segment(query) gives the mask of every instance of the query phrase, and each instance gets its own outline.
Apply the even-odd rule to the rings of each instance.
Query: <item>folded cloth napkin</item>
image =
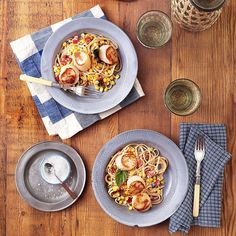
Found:
[[[28,86],[37,107],[40,115],[47,130],[50,135],[59,135],[63,140],[71,137],[80,131],[100,120],[109,116],[124,107],[134,102],[144,95],[144,93],[138,80],[136,79],[134,86],[128,96],[117,106],[107,111],[97,114],[87,115],[89,114],[80,114],[72,111],[64,107],[56,102],[47,91],[47,89],[42,85],[28,83]],[[54,31],[67,22],[82,17],[93,17],[106,19],[106,18],[101,8],[97,5],[89,10],[70,18],[50,26],[30,35],[27,35],[15,41],[11,42],[12,49],[17,59],[17,61],[23,73],[35,77],[41,77],[40,66],[41,55],[45,44],[48,39]]]
[[[220,227],[221,210],[222,200],[222,191],[224,167],[227,162],[232,156],[224,150],[226,150],[226,130],[225,126],[221,124],[217,125],[205,124],[194,124],[180,123],[180,148],[185,156],[189,171],[189,187],[185,198],[176,212],[170,217],[169,230],[172,233],[177,231],[181,231],[187,233],[192,225],[196,225],[208,227]],[[199,135],[203,135],[205,139],[205,156],[201,166],[201,181],[200,204],[199,216],[197,218],[193,218],[192,213],[195,178],[196,167],[196,163],[194,155],[194,148],[196,139]]]

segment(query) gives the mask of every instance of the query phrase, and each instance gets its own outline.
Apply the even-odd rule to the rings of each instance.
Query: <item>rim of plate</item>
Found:
[[[80,103],[74,104],[75,100],[70,97],[70,95],[56,88],[51,87],[47,87],[48,91],[51,95],[58,103],[71,110],[84,114],[95,114],[103,112],[113,108],[121,103],[127,96],[130,92],[134,85],[135,81],[137,77],[138,69],[138,61],[137,54],[135,50],[134,46],[127,34],[120,28],[116,25],[107,20],[99,18],[89,17],[83,17],[81,18],[75,19],[68,22],[63,25],[54,32],[52,34],[47,41],[44,48],[41,59],[41,69],[42,77],[46,79],[51,81],[55,81],[55,79],[52,66],[56,53],[60,47],[61,43],[71,34],[75,33],[77,31],[88,30],[92,32],[92,30],[97,31],[101,31],[101,34],[105,34],[113,40],[118,44],[121,51],[125,52],[128,47],[129,49],[130,55],[126,55],[126,60],[127,62],[125,68],[125,73],[124,77],[120,79],[117,83],[121,80],[125,80],[129,83],[120,83],[119,91],[114,92],[117,88],[118,84],[99,99],[91,99],[83,97],[83,99],[87,99],[88,103],[84,102],[79,105]],[[87,105],[91,103],[96,103],[92,110]],[[115,36],[111,35],[120,35],[120,41],[116,40]],[[108,31],[107,28],[112,28],[113,30]],[[112,95],[112,90],[115,95],[117,96]],[[104,98],[109,97],[104,100]]]
[[[98,203],[105,213],[118,222],[123,224],[126,225],[131,226],[146,227],[156,225],[166,220],[177,211],[177,210],[183,201],[186,195],[188,187],[189,180],[189,176],[187,164],[185,159],[181,151],[177,145],[170,139],[164,135],[156,131],[145,129],[136,129],[132,130],[129,130],[121,133],[114,137],[105,144],[100,150],[95,160],[92,171],[92,186],[95,197]],[[183,187],[179,193],[178,191],[178,197],[179,201],[178,204],[173,204],[174,206],[172,210],[162,219],[154,222],[144,222],[141,224],[137,224],[134,222],[128,222],[124,220],[120,217],[114,216],[105,205],[99,195],[99,189],[95,186],[94,181],[96,169],[95,169],[98,164],[100,163],[104,150],[110,145],[115,142],[117,143],[117,139],[121,139],[119,144],[117,144],[117,148],[119,145],[123,146],[126,144],[121,144],[121,140],[123,140],[125,136],[130,135],[136,135],[137,139],[137,142],[140,137],[141,136],[137,136],[138,133],[140,135],[140,133],[144,133],[149,134],[156,135],[168,142],[171,145],[178,150],[180,155],[182,158],[182,162],[184,170],[185,170],[186,176],[181,178],[182,179],[184,184],[181,186]],[[107,163],[109,160],[109,158],[105,159],[103,156],[104,161]],[[136,142],[133,140],[128,141],[127,139],[127,143]],[[147,139],[147,142],[156,142],[154,141],[148,141]],[[105,186],[105,182],[104,180],[104,184]],[[136,214],[140,214],[142,213],[138,213]]]
[[[86,169],[83,161],[81,157],[75,149],[65,144],[55,141],[44,141],[35,144],[26,149],[22,154],[19,159],[16,166],[15,173],[15,181],[17,190],[23,200],[28,204],[35,209],[45,212],[54,212],[63,210],[67,208],[76,202],[83,192],[85,186],[86,180]],[[70,201],[61,207],[49,209],[43,207],[50,206],[55,203],[50,203],[42,202],[36,198],[33,197],[29,192],[25,184],[25,181],[23,180],[19,183],[19,179],[24,179],[25,169],[31,158],[31,157],[39,152],[48,149],[52,149],[66,153],[67,155],[73,162],[76,168],[77,173],[78,171],[78,164],[80,165],[83,172],[81,175],[78,172],[77,181],[75,188],[78,187],[79,181],[83,180],[81,188],[77,194],[76,199],[72,199],[68,194],[68,198],[63,201]],[[29,155],[25,160],[24,157],[31,151],[33,155]],[[22,172],[18,171],[23,168]],[[41,149],[36,148],[42,146]],[[21,166],[22,161],[24,165]],[[43,145],[47,145],[47,147]],[[74,159],[74,155],[76,156]],[[61,148],[58,147],[61,146]]]

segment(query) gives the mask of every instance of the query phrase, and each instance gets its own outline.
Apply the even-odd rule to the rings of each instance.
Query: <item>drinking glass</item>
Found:
[[[162,46],[167,43],[170,39],[172,34],[172,23],[169,17],[164,12],[157,10],[153,10],[145,13],[140,17],[137,23],[137,27],[136,31],[137,37],[140,43],[145,47],[154,49]]]
[[[203,11],[211,12],[219,9],[224,5],[225,1],[226,0],[190,0],[190,1],[192,4],[193,5],[200,10]]]
[[[164,96],[164,99],[165,105],[169,110],[171,112],[177,115],[182,116],[186,116],[194,113],[199,107],[200,106],[202,97],[200,89],[197,84],[192,81],[188,79],[182,79],[182,78],[174,81],[170,83],[166,89]]]

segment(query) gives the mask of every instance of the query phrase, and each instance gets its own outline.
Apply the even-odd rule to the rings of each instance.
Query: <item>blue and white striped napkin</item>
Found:
[[[103,113],[90,115],[77,113],[70,110],[57,103],[51,96],[43,85],[27,83],[40,115],[47,130],[50,135],[59,135],[61,139],[66,139],[71,137],[82,130],[88,127],[96,122],[109,116],[126,106],[134,102],[145,95],[138,80],[136,79],[134,86],[129,95],[117,106]],[[93,17],[106,19],[106,18],[101,8],[97,5],[89,10],[50,26],[30,35],[27,35],[19,39],[14,41],[10,44],[15,55],[18,63],[23,73],[35,77],[41,77],[40,66],[41,57],[44,46],[46,42],[53,32],[54,32],[62,25],[74,19],[82,17]]]

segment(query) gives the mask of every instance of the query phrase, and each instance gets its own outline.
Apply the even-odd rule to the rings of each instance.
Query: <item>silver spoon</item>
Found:
[[[58,180],[62,186],[74,200],[75,199],[77,198],[77,194],[70,189],[67,185],[67,184],[62,181],[57,175],[54,167],[52,164],[47,162],[46,164],[45,162],[45,167],[46,167],[49,174],[51,173],[55,174],[54,175]]]

